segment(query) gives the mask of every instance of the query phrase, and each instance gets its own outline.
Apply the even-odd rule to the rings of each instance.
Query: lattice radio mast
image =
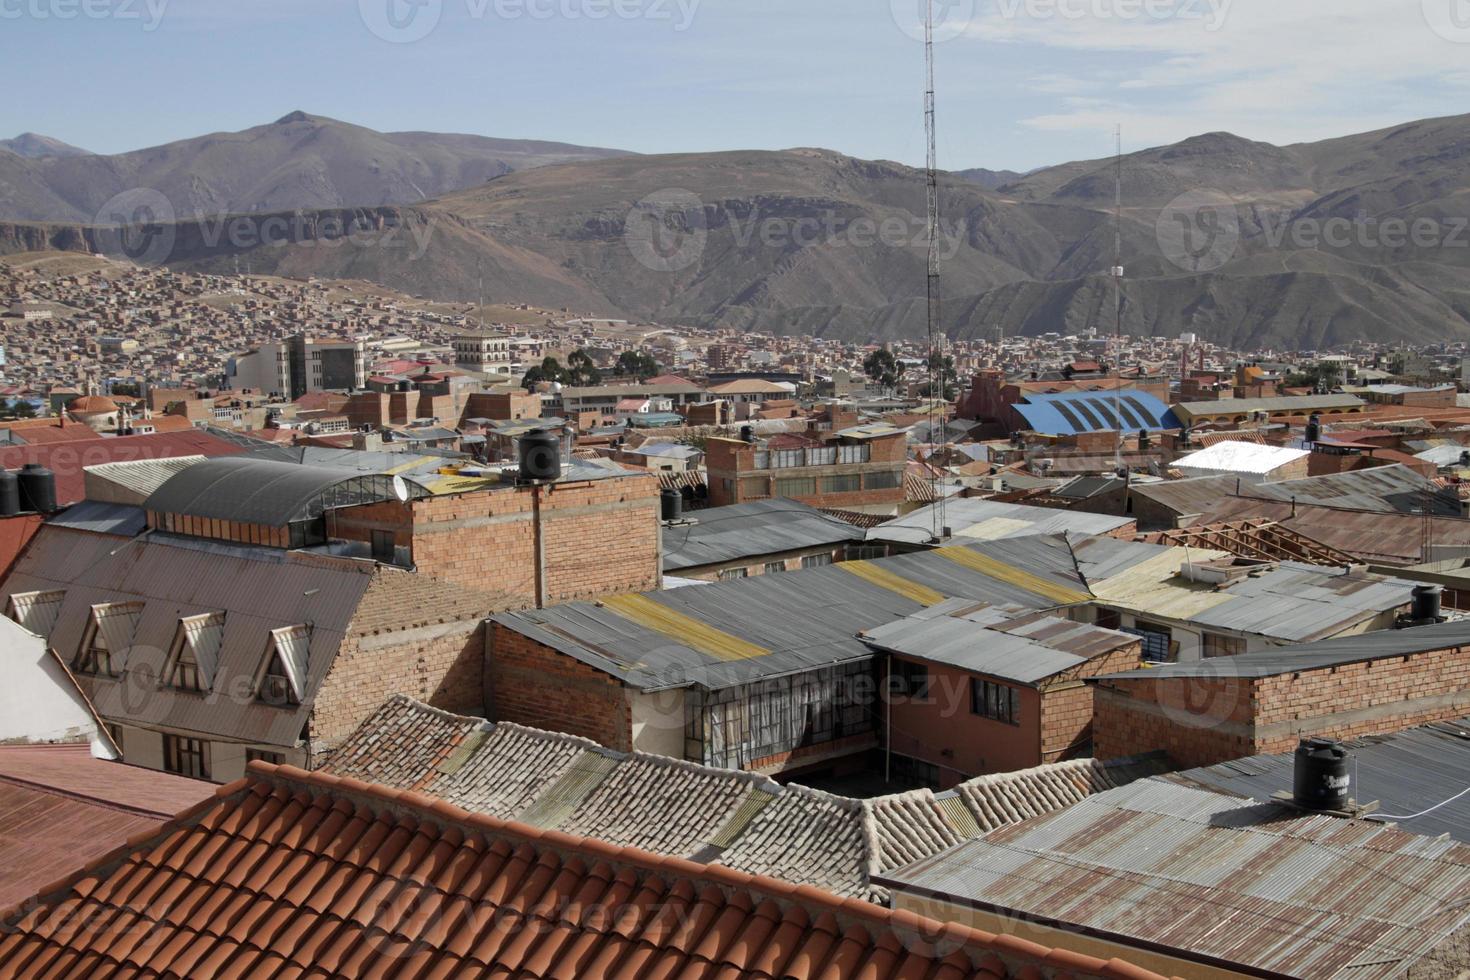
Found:
[[[944,392],[944,371],[937,344],[940,318],[939,200],[936,133],[936,106],[934,28],[934,0],[926,0],[924,34],[926,70],[926,86],[924,104],[926,152],[927,246],[926,304],[930,437],[936,447],[940,444],[934,433],[934,410],[936,394],[942,399]],[[945,524],[945,501],[941,493],[938,468],[933,464],[931,452],[930,472],[931,494],[935,497],[932,532],[936,540],[941,538]]]

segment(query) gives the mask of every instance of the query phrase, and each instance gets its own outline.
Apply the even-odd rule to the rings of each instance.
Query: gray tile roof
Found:
[[[467,809],[561,831],[819,887],[839,895],[881,901],[885,893],[871,884],[872,876],[929,855],[996,826],[1064,806],[1093,792],[1167,769],[1162,759],[1072,762],[980,778],[945,793],[918,790],[867,800],[851,799],[792,784],[782,785],[764,776],[640,753],[617,753],[580,738],[446,714],[400,694],[385,702],[327,761],[326,772],[438,795]]]

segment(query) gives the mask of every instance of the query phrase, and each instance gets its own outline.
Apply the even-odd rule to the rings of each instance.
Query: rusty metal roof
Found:
[[[1221,967],[1235,965],[1306,980],[1371,980],[1396,976],[1470,920],[1464,897],[1470,887],[1470,845],[1406,833],[1383,825],[1322,815],[1302,816],[1288,808],[1189,787],[1155,777],[1086,798],[1072,807],[996,830],[876,879],[894,890],[997,910],[1128,943],[1143,943]]]

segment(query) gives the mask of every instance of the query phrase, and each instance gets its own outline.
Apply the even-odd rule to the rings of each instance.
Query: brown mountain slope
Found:
[[[19,220],[88,222],[115,195],[139,186],[158,190],[168,199],[179,219],[204,214],[407,204],[474,185],[515,170],[556,162],[595,159],[622,152],[545,142],[415,132],[385,133],[296,111],[271,124],[233,133],[217,133],[137,151],[109,156],[79,155],[33,159],[0,156],[0,216]]]

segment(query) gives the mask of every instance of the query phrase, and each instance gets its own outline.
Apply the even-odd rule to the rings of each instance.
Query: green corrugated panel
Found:
[[[969,809],[958,794],[951,793],[936,797],[936,802],[942,814],[954,830],[965,838],[982,837],[983,831]]]
[[[608,776],[621,760],[593,752],[583,752],[573,762],[566,772],[536,798],[534,803],[518,817],[518,821],[539,828],[554,828],[567,819],[590,793]]]
[[[757,815],[777,797],[766,790],[752,789],[736,811],[721,829],[710,839],[709,844],[719,848],[728,848],[742,834]]]
[[[461,743],[442,760],[435,767],[440,774],[447,775],[452,775],[458,772],[469,760],[489,736],[490,732],[482,729],[476,729],[466,734]]]

